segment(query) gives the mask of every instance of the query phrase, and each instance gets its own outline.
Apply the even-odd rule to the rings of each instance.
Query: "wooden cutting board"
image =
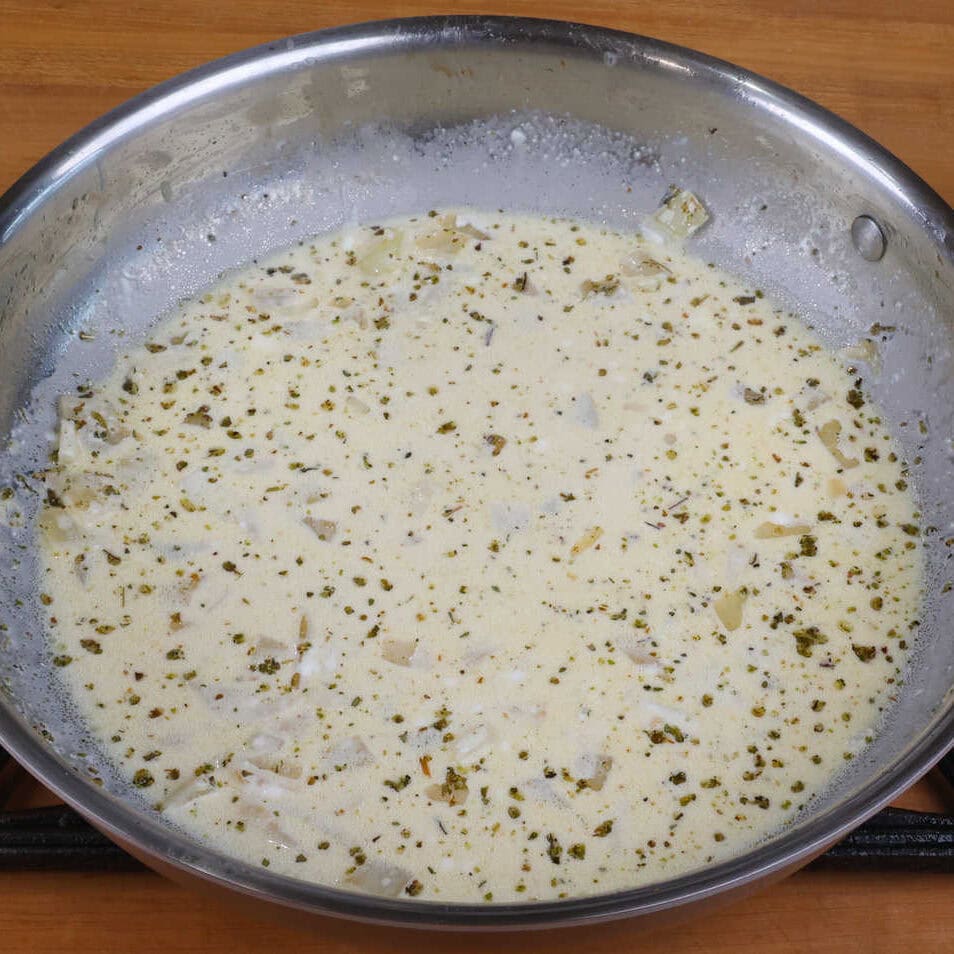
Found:
[[[689,2],[514,0],[507,3],[443,3],[355,0],[166,0],[162,4],[135,0],[0,0],[0,189],[4,188],[51,148],[92,119],[154,83],[213,58],[281,36],[361,20],[432,13],[501,13],[580,20],[651,35],[722,57],[789,85],[847,118],[897,154],[949,201],[954,201],[954,0],[921,0],[916,5],[887,0],[712,0]],[[529,954],[601,954],[605,952],[769,954],[831,952],[954,952],[954,878],[948,876],[807,871],[706,919],[647,936],[627,922],[590,929],[488,937],[386,931],[325,920],[306,931],[281,922],[252,921],[237,905],[226,909],[145,872],[107,875],[24,873],[0,874],[0,952],[202,951],[215,952],[316,950],[336,954],[445,950],[463,954],[511,946]],[[922,783],[902,800],[909,807],[954,811],[950,790],[936,780]],[[47,803],[51,796],[25,784],[17,796],[24,803]]]

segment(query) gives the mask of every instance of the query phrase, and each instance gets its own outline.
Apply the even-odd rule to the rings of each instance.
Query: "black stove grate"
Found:
[[[63,806],[15,811],[2,811],[19,769],[10,757],[0,748],[0,870],[54,870],[117,871],[138,868],[139,863],[89,825],[70,809]],[[812,864],[829,869],[895,870],[954,873],[954,816],[887,808],[855,830]],[[954,755],[952,751],[938,766],[949,783],[954,785]]]

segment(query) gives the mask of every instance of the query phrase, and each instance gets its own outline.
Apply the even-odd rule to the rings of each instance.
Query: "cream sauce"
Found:
[[[158,323],[149,342],[121,357],[108,379],[62,399],[59,445],[42,522],[43,600],[48,607],[53,654],[93,731],[144,796],[197,838],[258,865],[326,884],[449,902],[547,899],[602,892],[666,878],[739,853],[789,822],[871,738],[902,669],[921,597],[918,518],[896,447],[858,383],[799,321],[741,282],[668,244],[563,220],[460,211],[347,230],[283,252],[234,274]]]

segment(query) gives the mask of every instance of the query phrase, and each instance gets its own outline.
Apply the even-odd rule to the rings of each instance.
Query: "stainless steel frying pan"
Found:
[[[656,916],[679,906],[724,898],[802,865],[909,785],[951,745],[954,595],[947,584],[954,537],[951,467],[954,432],[954,212],[906,167],[852,127],[789,91],[723,62],[645,38],[563,23],[487,18],[433,18],[362,25],[294,38],[233,56],[163,84],[99,120],[49,155],[0,200],[0,436],[12,438],[0,464],[7,516],[0,535],[0,744],[102,830],[155,868],[275,904],[377,922],[490,929],[577,923],[630,915]],[[755,281],[803,315],[835,349],[847,347],[910,459],[923,514],[929,585],[916,654],[880,736],[792,826],[740,858],[663,883],[615,894],[549,903],[472,906],[383,899],[300,882],[227,858],[168,826],[112,771],[59,687],[44,638],[31,543],[40,469],[49,449],[55,397],[107,369],[120,336],[143,336],[150,322],[179,298],[266,250],[341,224],[454,203],[567,213],[626,227],[654,207],[671,182],[702,195],[714,218],[695,239],[697,252]]]

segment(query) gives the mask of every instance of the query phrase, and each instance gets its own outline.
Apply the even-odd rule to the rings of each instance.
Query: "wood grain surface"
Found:
[[[848,119],[901,157],[950,202],[954,200],[954,0],[802,0],[715,0],[680,2],[516,0],[506,3],[371,2],[367,0],[165,0],[160,4],[135,0],[0,0],[0,189],[4,189],[52,147],[98,115],[158,81],[226,53],[285,35],[362,20],[433,13],[498,13],[580,20],[651,35],[722,57],[795,88]],[[566,931],[486,937],[387,931],[326,920],[307,928],[250,919],[238,904],[226,908],[145,872],[118,874],[13,873],[0,875],[0,952],[223,951],[315,950],[336,954],[453,950],[454,954],[512,949],[531,954],[629,952],[766,954],[832,952],[875,954],[954,952],[954,877],[935,875],[845,873],[808,870],[703,920],[649,935],[626,923]],[[954,808],[950,791],[924,783],[903,800],[912,807]],[[23,789],[22,801],[47,801],[41,792]]]

